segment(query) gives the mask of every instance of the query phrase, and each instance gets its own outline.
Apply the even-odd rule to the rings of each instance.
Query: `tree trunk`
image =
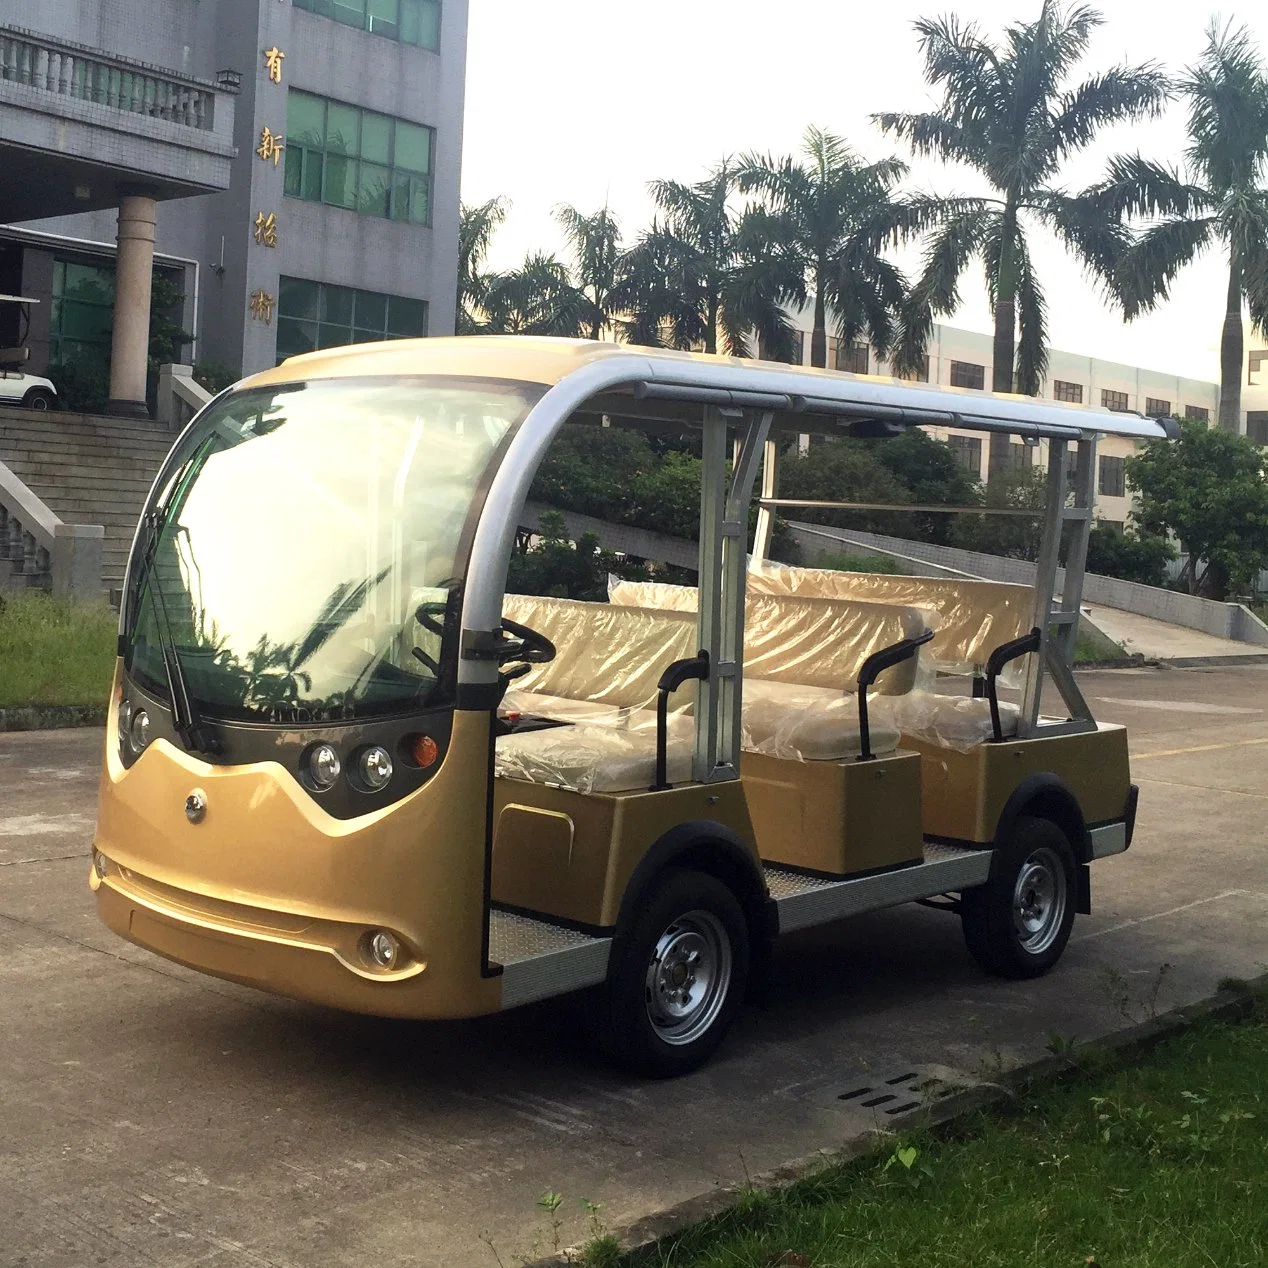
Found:
[[[1221,383],[1218,420],[1221,428],[1234,434],[1241,432],[1241,381],[1243,362],[1242,275],[1240,261],[1234,250],[1231,254],[1226,310],[1221,339]]]
[[[717,330],[719,310],[719,303],[716,296],[709,296],[706,318],[705,345],[704,352],[711,354],[716,354],[718,346]]]
[[[992,376],[992,391],[1010,393],[1015,390],[1015,348],[1017,271],[1015,241],[1017,226],[1017,207],[1011,196],[1005,206],[1001,231],[1001,244],[995,303]],[[989,442],[988,481],[1008,471],[1010,464],[1010,437],[1003,433],[992,433]]]
[[[826,305],[822,282],[817,282],[814,306],[814,322],[811,340],[811,367],[826,368],[827,360]]]

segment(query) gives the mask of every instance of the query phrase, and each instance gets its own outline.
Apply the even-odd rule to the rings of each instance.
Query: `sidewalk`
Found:
[[[1098,628],[1115,641],[1122,644],[1129,654],[1141,654],[1148,658],[1166,660],[1178,658],[1245,656],[1266,651],[1253,644],[1219,638],[1196,630],[1102,605],[1083,603],[1082,610]]]

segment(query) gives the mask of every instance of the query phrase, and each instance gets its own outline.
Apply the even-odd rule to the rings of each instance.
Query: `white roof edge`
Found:
[[[1142,440],[1167,438],[1167,433],[1157,420],[1139,415],[933,385],[828,372],[808,373],[803,369],[780,370],[767,363],[749,365],[708,363],[656,357],[652,351],[643,355],[654,380],[663,384],[809,398],[862,409],[872,406],[919,411],[933,411],[964,416],[952,425],[971,430],[995,430],[974,427],[974,420],[997,423],[1016,422],[1027,426],[1056,432],[1073,430]]]

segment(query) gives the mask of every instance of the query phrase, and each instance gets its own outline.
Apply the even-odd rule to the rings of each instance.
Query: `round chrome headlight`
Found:
[[[357,765],[358,774],[365,787],[372,791],[380,790],[388,784],[393,772],[393,763],[390,755],[384,747],[375,745],[368,748],[360,755]]]
[[[121,736],[128,737],[132,714],[132,704],[125,698],[120,701],[118,712],[118,731]]]
[[[138,754],[148,745],[152,736],[151,722],[147,710],[139,708],[132,713],[128,732],[130,745],[133,751]]]
[[[320,790],[330,789],[337,781],[343,769],[338,753],[333,746],[327,743],[320,743],[313,747],[308,756],[308,774],[314,786]]]

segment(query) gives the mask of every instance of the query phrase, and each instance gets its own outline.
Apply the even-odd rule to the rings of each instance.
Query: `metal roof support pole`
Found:
[[[768,502],[778,496],[778,471],[779,459],[778,442],[768,438],[764,444],[761,491],[750,566],[756,567],[769,558],[775,512]]]
[[[1065,493],[1065,444],[1049,443],[1048,448],[1048,469],[1046,485],[1046,499],[1042,538],[1036,568],[1032,615],[1032,626],[1040,630],[1040,649],[1027,657],[1023,698],[1018,734],[1024,738],[1034,734],[1038,720],[1045,664],[1050,637],[1050,628],[1063,525]]]
[[[726,448],[727,415],[742,418],[741,412],[710,407],[706,411],[702,447],[702,491],[699,566],[699,641],[709,658],[709,676],[698,684],[696,715],[696,745],[692,776],[699,782],[717,782],[739,777],[744,607],[746,576],[747,518],[757,471],[773,417],[769,410],[747,420],[728,491],[726,477]]]

